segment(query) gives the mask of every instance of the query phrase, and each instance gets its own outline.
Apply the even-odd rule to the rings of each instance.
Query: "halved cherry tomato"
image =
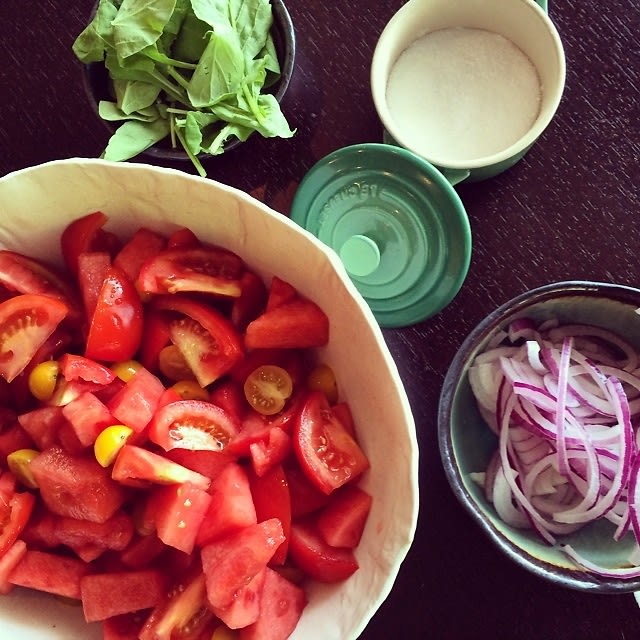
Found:
[[[181,315],[170,323],[171,341],[178,346],[201,386],[207,386],[227,372],[243,357],[243,351],[241,337],[228,319],[220,312],[209,306],[186,297],[164,295],[152,300],[152,309],[176,312]]]
[[[178,380],[171,388],[184,400],[198,400],[205,401],[209,400],[209,392],[203,388],[194,380]]]
[[[106,251],[113,256],[119,247],[119,241],[113,233],[107,231],[102,228],[108,220],[107,215],[100,211],[95,211],[71,222],[64,230],[61,236],[61,248],[64,260],[68,270],[75,278],[78,274],[78,256],[89,251]]]
[[[77,322],[82,320],[81,304],[78,292],[66,282],[60,274],[52,267],[40,261],[9,250],[0,250],[0,284],[14,292],[21,293],[47,295],[59,299],[69,307],[69,318]]]
[[[188,248],[168,249],[147,260],[141,267],[137,283],[140,291],[157,294],[167,293],[172,294],[180,291],[191,292],[210,293],[223,296],[238,297],[241,293],[240,278],[243,271],[243,263],[239,256],[227,250],[215,247]]]
[[[321,391],[326,395],[329,402],[332,405],[336,403],[338,399],[338,389],[335,375],[331,367],[324,363],[320,363],[313,368],[310,372],[307,379],[307,385],[309,389]]]
[[[294,449],[300,464],[310,481],[327,494],[357,477],[369,467],[369,461],[357,443],[334,415],[324,393],[317,391],[309,393],[296,422],[293,434]]]
[[[281,411],[293,390],[292,379],[286,370],[281,367],[273,365],[261,365],[252,371],[245,381],[244,386],[245,397],[252,408],[264,415],[272,415]]]
[[[60,366],[58,362],[54,360],[48,360],[37,364],[36,366],[32,368],[28,375],[28,384],[29,390],[33,396],[39,400],[44,401],[50,400],[54,393],[60,372]]]
[[[177,382],[183,380],[195,381],[195,376],[191,368],[177,345],[171,344],[166,346],[159,352],[157,360],[157,366],[161,374],[169,380],[173,382]]]
[[[112,362],[130,359],[136,352],[140,344],[143,326],[143,317],[142,304],[133,284],[122,270],[115,266],[111,266],[104,281],[92,319],[86,343],[85,357]]]
[[[38,350],[45,342],[68,313],[68,307],[64,302],[48,296],[32,294],[21,294],[0,303],[0,375],[10,383],[20,373],[24,370]]]
[[[166,451],[177,448],[220,451],[224,449],[229,441],[237,432],[239,425],[221,408],[206,401],[192,400],[181,400],[166,405],[158,409],[152,419],[149,426],[149,438]]]

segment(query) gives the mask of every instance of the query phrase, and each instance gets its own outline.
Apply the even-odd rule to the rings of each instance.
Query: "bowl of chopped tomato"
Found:
[[[0,421],[0,487],[5,525],[0,535],[0,616],[6,636],[28,638],[222,638],[232,630],[240,638],[356,639],[389,593],[414,537],[418,509],[417,446],[412,415],[398,371],[368,306],[358,294],[335,253],[293,222],[241,191],[182,172],[135,164],[70,158],[30,168],[0,178]]]
[[[483,531],[512,561],[538,576],[567,587],[590,592],[609,593],[631,592],[640,589],[640,509],[640,458],[637,445],[640,402],[640,289],[617,284],[580,281],[552,283],[523,293],[489,314],[466,338],[452,362],[444,382],[439,405],[439,441],[443,464],[453,492]]]

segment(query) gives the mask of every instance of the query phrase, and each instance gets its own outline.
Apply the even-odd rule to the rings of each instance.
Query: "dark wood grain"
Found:
[[[384,332],[407,389],[416,420],[420,449],[421,514],[415,542],[389,597],[362,635],[363,640],[497,638],[591,640],[640,637],[640,612],[632,596],[596,596],[555,587],[516,567],[492,546],[453,498],[441,468],[436,436],[436,414],[441,383],[451,359],[467,333],[490,310],[530,287],[573,277],[640,285],[640,7],[637,0],[612,0],[606,3],[565,0],[551,3],[550,11],[563,39],[568,62],[566,90],[556,118],[524,160],[504,174],[489,181],[457,187],[470,217],[474,242],[469,276],[454,302],[438,315],[413,327]],[[368,77],[373,47],[385,23],[402,4],[400,0],[331,2],[288,0],[297,35],[298,52],[294,76],[282,106],[297,134],[291,141],[254,138],[228,156],[207,161],[208,176],[250,192],[286,215],[297,184],[316,161],[334,149],[354,143],[381,140],[381,130],[370,95]],[[85,97],[81,68],[71,53],[71,44],[87,20],[94,0],[1,0],[0,5],[1,38],[0,95],[0,174],[58,158],[99,156],[109,136]],[[194,174],[187,163],[174,166]]]

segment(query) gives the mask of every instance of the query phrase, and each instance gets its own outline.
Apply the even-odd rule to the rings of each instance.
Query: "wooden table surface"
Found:
[[[635,0],[611,0],[607,3],[566,0],[550,4],[550,14],[562,36],[567,58],[567,86],[556,118],[524,160],[507,172],[486,182],[457,186],[471,221],[473,252],[469,274],[455,301],[433,318],[406,329],[384,331],[403,378],[415,416],[420,448],[421,511],[415,541],[391,594],[362,634],[364,640],[473,638],[598,639],[640,637],[640,611],[631,595],[600,596],[559,588],[527,573],[498,552],[455,500],[442,471],[436,437],[436,412],[442,381],[454,353],[473,326],[498,305],[529,288],[558,280],[585,279],[640,285],[640,43],[640,4]],[[368,77],[374,44],[386,22],[403,3],[399,0],[332,2],[287,0],[298,38],[295,74],[281,106],[297,132],[293,140],[265,140],[256,136],[231,154],[205,162],[209,177],[247,191],[286,215],[297,184],[316,161],[333,150],[354,143],[380,141],[382,132],[370,96]],[[73,41],[88,19],[95,0],[1,0],[0,97],[0,175],[57,158],[99,156],[109,135],[88,104],[82,83],[82,69],[70,50]],[[173,166],[195,174],[188,163]]]

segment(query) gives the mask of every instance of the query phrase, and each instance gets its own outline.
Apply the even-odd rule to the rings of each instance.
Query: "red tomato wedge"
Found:
[[[66,266],[69,271],[76,278],[78,274],[78,256],[83,253],[94,251],[106,251],[112,256],[119,247],[119,241],[113,233],[108,232],[102,228],[106,223],[108,219],[107,215],[99,210],[72,221],[64,230],[61,236],[61,249]]]
[[[267,298],[267,290],[261,278],[251,271],[245,271],[240,279],[241,293],[239,297],[234,300],[230,315],[230,319],[235,326],[243,330],[249,322],[256,318],[264,309]]]
[[[184,297],[165,295],[152,301],[152,309],[170,311],[180,314],[170,324],[171,339],[178,347],[202,387],[207,386],[229,371],[244,356],[241,337],[230,321],[219,311],[203,303]]]
[[[329,340],[329,319],[319,306],[312,301],[300,298],[278,306],[265,312],[247,325],[245,336],[245,345],[247,349],[268,348],[310,348],[324,346]]]
[[[273,276],[271,282],[268,292],[268,296],[266,310],[270,311],[282,305],[292,301],[298,298],[297,290],[289,283],[276,276]]]
[[[146,620],[139,632],[134,635],[137,640],[198,640],[202,638],[211,638],[212,633],[213,615],[206,605],[205,575],[199,571],[193,578],[189,577],[175,586],[159,605],[155,607]],[[209,633],[205,636],[205,629],[209,629]]]
[[[82,317],[80,298],[77,291],[52,267],[40,261],[9,250],[0,250],[0,284],[7,288],[12,292],[45,295],[59,299],[69,307],[69,318],[75,321],[80,321]]]
[[[45,295],[27,294],[21,294],[0,303],[0,375],[10,383],[20,373],[24,370],[38,350],[42,346],[55,330],[59,323],[67,316],[68,306],[62,301]]]
[[[319,582],[331,583],[344,580],[353,574],[359,567],[352,549],[346,548],[332,547],[325,542],[313,519],[306,519],[294,521],[291,528],[289,544],[289,550],[290,556],[294,563],[308,575]]]
[[[331,410],[325,395],[321,392],[315,391],[309,394],[299,414],[294,428],[293,437],[294,449],[300,464],[310,481],[322,491],[327,494],[356,478],[369,467],[369,461],[357,443],[335,416]]]
[[[183,227],[175,230],[169,236],[167,244],[167,248],[172,249],[176,249],[193,248],[201,246],[201,243],[194,232],[190,228]]]
[[[175,448],[221,451],[225,448],[230,439],[236,434],[239,426],[223,409],[207,401],[191,400],[180,400],[163,406],[157,410],[149,426],[149,438],[166,451]]]
[[[78,380],[78,379],[102,385],[108,384],[114,380],[116,376],[112,370],[88,358],[82,356],[66,353],[59,359],[60,369],[63,376],[67,381]]]
[[[292,517],[291,512],[291,501],[287,479],[282,466],[276,465],[261,477],[252,472],[248,472],[249,484],[258,522],[272,518],[278,518],[281,523],[285,540],[277,549],[271,561],[271,565],[282,565],[286,562]]]
[[[11,497],[7,505],[2,505],[2,515],[3,527],[0,533],[0,558],[11,547],[18,538],[26,525],[34,508],[36,500],[33,494],[26,492],[16,492]]]
[[[112,362],[131,359],[135,354],[140,344],[143,326],[143,315],[142,304],[134,285],[124,272],[117,267],[111,266],[103,283],[91,321],[85,349],[85,357]]]
[[[185,292],[209,293],[229,297],[240,297],[242,290],[240,280],[244,267],[243,262],[235,253],[217,247],[192,247],[184,248],[168,249],[145,261],[140,270],[137,284],[140,291],[155,294]]]
[[[181,484],[189,481],[194,487],[207,491],[211,484],[210,479],[177,463],[173,462],[158,454],[138,446],[127,444],[119,451],[111,473],[113,479],[123,484],[142,488],[143,483],[164,485]]]

